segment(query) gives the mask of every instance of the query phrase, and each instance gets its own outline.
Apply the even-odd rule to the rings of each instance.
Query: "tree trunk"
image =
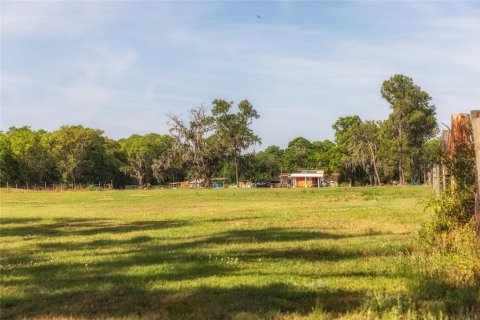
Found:
[[[136,176],[137,181],[139,185],[139,187],[142,187],[143,185],[143,174],[139,171],[137,171]]]
[[[398,166],[399,172],[399,184],[402,185],[405,183],[404,177],[404,173],[403,166],[404,165],[403,160],[403,152],[402,143],[403,145],[402,136],[402,127],[400,124],[399,129],[399,144],[398,148],[399,156],[399,168]]]
[[[239,163],[240,157],[236,155],[234,161],[235,165],[235,169],[236,183],[237,189],[239,186],[239,165],[240,165]]]
[[[374,169],[375,177],[374,182],[376,179],[376,185],[380,185],[380,179],[377,166],[376,163],[376,156],[372,145],[371,142],[368,143],[372,157],[372,160]]]

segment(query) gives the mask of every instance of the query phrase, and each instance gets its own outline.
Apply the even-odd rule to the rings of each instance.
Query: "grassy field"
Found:
[[[428,187],[381,187],[377,188],[362,188],[214,190],[166,190],[79,192],[1,192],[1,318],[158,318],[225,319],[355,317],[362,318],[393,303],[396,311],[408,307],[413,302],[404,300],[406,290],[405,265],[411,263],[410,254],[417,250],[414,239],[416,231],[428,215],[419,201],[429,193]]]

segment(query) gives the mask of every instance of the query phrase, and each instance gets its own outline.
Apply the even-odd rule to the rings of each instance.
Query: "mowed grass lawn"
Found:
[[[81,192],[8,192],[3,190],[1,194],[1,318],[182,318],[201,319],[312,318],[324,314],[334,317],[353,317],[379,296],[400,294],[407,289],[402,266],[408,262],[408,254],[416,250],[415,233],[427,216],[419,202],[430,192],[426,187],[368,187],[362,188],[283,189],[165,190]]]

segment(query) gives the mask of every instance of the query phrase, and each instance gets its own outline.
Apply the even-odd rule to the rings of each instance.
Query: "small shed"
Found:
[[[171,182],[173,183],[169,183],[170,188],[173,189],[178,189],[180,187],[181,183],[182,182]]]
[[[303,187],[307,188],[314,187],[320,187],[323,185],[324,177],[324,170],[301,170],[303,171],[292,173],[288,176],[291,180],[293,187]]]

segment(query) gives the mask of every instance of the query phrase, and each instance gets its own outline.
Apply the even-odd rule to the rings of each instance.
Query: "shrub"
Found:
[[[409,293],[421,308],[429,310],[439,310],[444,313],[457,315],[461,314],[465,315],[476,314],[480,311],[480,261],[475,243],[475,227],[473,221],[463,225],[449,225],[445,227],[445,220],[435,219],[428,223],[424,224],[419,234],[422,242],[426,249],[428,254],[419,253],[412,256],[412,262],[406,271],[407,287]]]
[[[98,186],[93,184],[90,184],[86,186],[85,189],[86,190],[91,191],[95,191],[99,190],[99,187]]]

